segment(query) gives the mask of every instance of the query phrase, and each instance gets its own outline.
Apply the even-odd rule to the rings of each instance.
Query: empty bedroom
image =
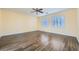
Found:
[[[79,28],[79,9],[77,8],[0,8],[0,51],[79,51],[79,30],[78,32]]]

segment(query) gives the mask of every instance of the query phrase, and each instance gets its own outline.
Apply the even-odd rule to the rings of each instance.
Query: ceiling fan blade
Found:
[[[33,8],[31,9],[35,10],[37,9]]]
[[[42,13],[44,12],[39,10],[40,13]]]
[[[37,16],[39,13],[45,13],[41,10],[43,10],[43,8],[31,8],[35,11],[32,11],[32,13],[36,12]]]
[[[38,10],[44,10],[42,8]]]

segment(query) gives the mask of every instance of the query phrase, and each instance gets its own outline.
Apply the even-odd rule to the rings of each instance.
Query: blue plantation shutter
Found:
[[[53,20],[51,22],[53,27],[59,28],[63,28],[65,23],[64,18],[64,16],[53,16],[51,20]]]

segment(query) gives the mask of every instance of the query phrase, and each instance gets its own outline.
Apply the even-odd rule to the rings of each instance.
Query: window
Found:
[[[63,28],[65,23],[64,18],[64,16],[53,16],[51,20],[51,25],[56,28]]]
[[[44,27],[48,27],[48,19],[44,18],[46,19],[42,19],[41,22],[41,26]]]

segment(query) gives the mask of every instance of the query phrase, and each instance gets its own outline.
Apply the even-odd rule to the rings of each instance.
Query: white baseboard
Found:
[[[18,34],[29,32],[31,32],[31,31],[28,31],[24,32],[15,32],[11,33],[13,32],[9,33],[4,33],[0,36],[2,37],[3,36],[11,35]],[[35,31],[37,30],[32,30]]]
[[[0,36],[1,38],[3,36],[16,34],[24,33],[26,32],[12,32],[10,33],[4,33],[1,35]],[[58,34],[71,36],[76,37],[78,36],[76,35],[68,34],[64,33],[52,32],[49,33],[54,33]],[[32,30],[35,31],[44,31],[42,30]],[[30,31],[25,31],[28,32],[32,32]],[[49,31],[45,31],[43,32],[47,32]]]
[[[39,30],[41,31],[53,33],[57,34],[64,35],[75,37],[77,37],[77,35],[68,33],[64,33],[56,32],[49,31]]]

